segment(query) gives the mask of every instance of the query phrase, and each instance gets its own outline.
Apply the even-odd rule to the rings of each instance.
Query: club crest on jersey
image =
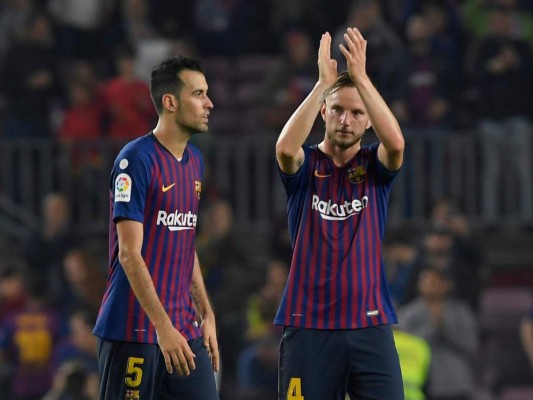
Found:
[[[347,176],[349,181],[353,184],[359,184],[365,181],[366,171],[362,165],[359,165],[354,167],[347,170]]]
[[[197,198],[200,199],[201,195],[201,181],[195,181],[195,190]]]
[[[125,173],[121,173],[116,177],[115,184],[114,198],[115,202],[128,202],[131,200],[132,180],[129,175]]]
[[[132,390],[128,389],[127,391],[126,389],[125,400],[140,400],[140,391],[138,390]]]

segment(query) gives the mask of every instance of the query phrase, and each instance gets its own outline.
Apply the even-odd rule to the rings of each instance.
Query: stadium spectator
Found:
[[[222,391],[234,385],[235,372],[237,355],[242,346],[245,334],[245,321],[243,317],[246,306],[245,300],[249,293],[250,267],[246,250],[242,245],[242,240],[235,228],[233,209],[228,201],[216,196],[209,199],[207,191],[201,195],[207,202],[200,221],[200,228],[196,241],[196,248],[205,284],[217,313],[219,328],[218,342],[224,350],[224,357],[223,361],[224,371],[221,378],[229,384],[222,384]]]
[[[392,298],[396,306],[401,306],[412,300],[416,295],[416,283],[420,269],[420,261],[419,252],[413,238],[401,231],[387,236],[384,243],[383,253],[385,269]]]
[[[472,78],[478,94],[479,126],[483,164],[481,208],[486,222],[495,226],[501,213],[501,195],[505,192],[513,192],[518,205],[518,216],[523,224],[533,224],[533,176],[531,167],[533,126],[533,112],[530,106],[530,95],[533,89],[533,54],[529,45],[523,40],[514,37],[511,12],[501,8],[492,8],[489,13],[489,32],[480,40],[473,63]],[[516,177],[513,181],[518,183],[517,187],[501,190],[508,174]]]
[[[72,81],[68,83],[69,101],[69,105],[65,111],[61,124],[58,130],[58,138],[61,143],[66,144],[71,144],[81,139],[91,139],[103,137],[103,123],[104,107],[103,103],[97,94],[96,89],[88,84],[81,81]]]
[[[238,400],[262,400],[277,398],[278,364],[278,350],[280,338],[279,333],[269,332],[242,350],[239,356],[237,366]]]
[[[2,7],[0,10],[0,61],[3,65],[5,53],[11,45],[13,43],[17,43],[26,32],[27,23],[31,17],[35,7],[32,0],[7,0],[2,2]]]
[[[52,103],[59,94],[59,87],[57,79],[57,67],[53,45],[53,36],[48,18],[43,14],[33,14],[27,23],[19,40],[12,42],[7,52],[0,76],[0,84],[7,103],[4,125],[4,136],[11,138],[45,138],[51,136],[50,115],[52,108]]]
[[[314,86],[317,74],[316,57],[309,35],[305,31],[295,29],[288,32],[283,39],[284,47],[283,56],[266,75],[262,84],[258,91],[258,101],[262,108],[262,117],[266,126],[274,132],[280,131],[286,121]]]
[[[423,235],[420,250],[420,258],[419,262],[422,269],[424,265],[429,264],[448,274],[453,282],[453,294],[459,299],[468,303],[473,310],[477,309],[480,291],[482,286],[481,275],[481,259],[477,247],[470,247],[469,242],[464,241],[461,237],[455,235],[450,230],[441,228],[434,228],[426,231]],[[414,279],[418,281],[418,274]]]
[[[241,271],[246,263],[246,256],[239,242],[236,232],[232,206],[225,199],[215,199],[207,206],[201,222],[201,228],[196,241],[197,251],[205,281],[206,287],[211,295],[218,311],[224,313],[235,309],[238,305],[234,304],[235,298],[240,296],[235,291],[243,290],[236,287],[233,272]]]
[[[250,341],[258,340],[273,331],[273,327],[272,322],[275,316],[278,305],[281,300],[287,279],[289,267],[285,262],[277,260],[272,260],[267,264],[264,282],[259,290],[253,293],[248,297],[247,302],[246,316],[247,322],[246,339]]]
[[[44,196],[42,202],[42,218],[37,230],[32,232],[25,244],[24,255],[28,263],[30,273],[41,285],[41,291],[55,298],[59,295],[65,281],[61,266],[64,255],[78,243],[79,237],[72,225],[70,203],[67,197],[60,193],[49,193]]]
[[[422,271],[419,280],[419,297],[399,310],[399,328],[428,340],[431,350],[431,360],[430,375],[428,387],[428,400],[470,400],[474,387],[474,371],[472,367],[472,363],[478,344],[478,337],[476,317],[465,302],[449,297],[453,287],[453,279],[445,272],[431,265]]]
[[[66,287],[62,295],[62,300],[60,305],[67,314],[71,314],[75,309],[86,308],[96,314],[100,306],[104,291],[106,279],[105,276],[105,271],[101,266],[103,263],[87,248],[77,247],[69,250],[65,255],[63,262],[63,273],[65,277]]]
[[[407,52],[402,63],[406,67],[401,70],[406,75],[397,79],[404,83],[401,91],[401,95],[393,110],[410,131],[413,136],[427,135],[451,126],[450,118],[452,101],[456,92],[459,80],[456,70],[461,61],[457,59],[451,59],[445,55],[436,52],[432,43],[432,29],[431,20],[424,14],[413,14],[407,22],[406,27]],[[456,66],[451,65],[453,60]]]
[[[153,23],[164,37],[173,39],[178,38],[191,37],[195,27],[195,19],[193,18],[194,12],[195,2],[184,1],[168,2],[168,0],[150,0],[149,5],[150,9],[149,16]],[[178,52],[176,54],[183,54]]]
[[[78,309],[71,314],[68,322],[69,326],[69,334],[58,342],[53,353],[53,361],[55,373],[64,364],[68,362],[79,362],[89,374],[98,374],[97,345],[97,341],[95,336],[93,335],[92,330],[96,321],[96,315],[94,310],[86,309]]]
[[[341,26],[357,27],[367,40],[367,72],[386,101],[390,104],[393,111],[397,100],[400,98],[402,81],[396,77],[401,65],[401,57],[405,50],[405,45],[399,36],[383,17],[380,1],[368,0],[358,0],[353,2],[347,13],[346,20]],[[341,56],[338,45],[344,42],[343,37],[345,29],[340,27],[334,34],[332,50],[333,56],[339,60],[339,70],[345,69],[345,62]]]
[[[61,365],[54,377],[52,387],[41,400],[98,400],[97,380],[87,371],[83,365],[75,361],[69,361]]]
[[[197,47],[202,49],[202,54],[207,56],[222,55],[234,55],[238,54],[239,50],[238,44],[241,38],[236,33],[232,23],[237,11],[240,0],[235,1],[231,0],[199,0],[194,3],[194,10],[191,16],[194,20],[194,33],[196,40]]]
[[[464,0],[460,6],[462,21],[465,27],[472,36],[474,41],[487,35],[491,29],[490,14],[493,7],[499,8],[509,13],[512,21],[512,31],[513,37],[522,39],[533,45],[533,7],[529,0]]]
[[[88,58],[94,60],[106,60],[110,52],[113,40],[110,40],[109,31],[107,27],[111,25],[111,17],[115,1],[101,0],[49,0],[47,3],[48,10],[57,24],[58,51],[63,59],[71,59]]]
[[[159,38],[160,35],[156,28],[149,19],[150,9],[149,3],[145,0],[122,0],[121,5],[121,26],[123,41],[137,51],[138,51],[140,45],[144,42]]]
[[[0,363],[10,363],[12,370],[10,392],[11,396],[10,400],[40,400],[50,387],[53,374],[53,351],[63,332],[63,323],[62,318],[56,310],[50,307],[40,283],[33,280],[26,280],[26,286],[29,300],[24,308],[9,315],[1,321],[0,332]]]
[[[394,338],[399,357],[404,385],[404,390],[405,400],[425,400],[427,397],[427,388],[429,380],[431,361],[431,351],[428,341],[418,336],[399,329],[395,326],[393,330]]]
[[[134,69],[135,63],[135,59],[134,52],[125,47],[115,52],[115,59],[118,75],[105,82],[102,88],[102,92],[105,103],[106,111],[109,121],[109,136],[119,139],[130,139],[138,137],[149,131],[154,122],[155,114],[150,96],[149,87],[144,81],[136,77]]]
[[[0,265],[0,321],[3,321],[6,316],[15,312],[22,310],[27,305],[27,296],[25,284],[25,274],[28,272],[25,263],[20,259],[14,258],[16,259],[3,259]]]

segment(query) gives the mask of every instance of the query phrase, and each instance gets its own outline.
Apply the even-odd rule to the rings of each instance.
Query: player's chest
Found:
[[[201,197],[202,189],[201,175],[199,170],[191,167],[182,167],[168,170],[156,168],[152,176],[151,193],[152,198],[164,207],[168,209],[195,210],[197,209]]]
[[[311,176],[309,190],[312,194],[340,201],[362,196],[373,186],[373,177],[368,174],[368,164],[361,162],[352,164],[344,168],[337,168],[328,163],[317,162],[311,170]]]

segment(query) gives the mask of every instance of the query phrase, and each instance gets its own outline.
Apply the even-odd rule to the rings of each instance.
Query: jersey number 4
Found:
[[[304,400],[304,396],[302,396],[301,383],[301,378],[296,378],[294,377],[290,379],[289,385],[287,393],[287,400]]]

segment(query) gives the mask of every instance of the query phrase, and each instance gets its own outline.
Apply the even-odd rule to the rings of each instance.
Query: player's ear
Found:
[[[320,111],[321,116],[324,121],[325,121],[326,117],[326,111],[327,109],[325,100],[324,102],[323,100],[322,105]]]
[[[167,110],[167,111],[174,112],[177,110],[178,106],[178,101],[176,97],[174,95],[170,94],[165,94],[162,96],[162,100],[163,108]]]
[[[366,124],[365,129],[368,130],[372,125],[371,121],[369,120],[371,119],[369,119]]]

